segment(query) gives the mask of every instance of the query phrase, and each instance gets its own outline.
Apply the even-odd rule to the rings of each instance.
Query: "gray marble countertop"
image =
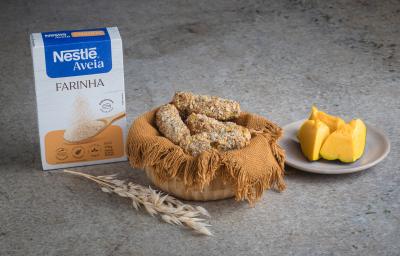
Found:
[[[47,1],[4,1],[0,2],[2,33],[0,40],[0,123],[1,166],[0,185],[0,255],[398,255],[400,250],[400,166],[399,162],[400,106],[400,5],[398,1],[278,1],[132,1]],[[139,114],[170,100],[176,89],[237,99],[245,110],[260,114],[282,125],[306,117],[313,102],[323,110],[348,118],[358,117],[382,128],[391,140],[392,151],[384,161],[371,169],[355,174],[326,176],[307,173],[288,168],[286,177],[287,189],[282,193],[267,191],[254,209],[245,203],[226,200],[199,204],[210,210],[213,237],[196,236],[187,230],[166,224],[141,212],[134,211],[126,200],[101,192],[96,185],[82,179],[57,172],[42,172],[40,163],[32,66],[29,44],[29,33],[65,29],[118,26],[123,37],[128,121],[134,120]],[[142,171],[131,169],[127,162],[73,169],[95,174],[120,173],[141,184],[148,183]]]

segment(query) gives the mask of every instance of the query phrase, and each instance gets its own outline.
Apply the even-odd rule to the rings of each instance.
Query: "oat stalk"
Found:
[[[149,187],[147,187],[122,180],[116,179],[116,175],[96,176],[69,170],[64,170],[65,173],[81,176],[93,181],[100,185],[102,191],[108,193],[114,193],[122,197],[130,198],[133,207],[138,211],[141,206],[152,216],[159,215],[162,220],[170,224],[189,227],[199,234],[213,236],[208,227],[212,225],[205,223],[204,217],[210,217],[210,216],[206,209],[200,206],[193,206],[186,204],[167,194],[164,194]]]

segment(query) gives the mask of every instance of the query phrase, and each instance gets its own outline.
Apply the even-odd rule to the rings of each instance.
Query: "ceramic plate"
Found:
[[[354,163],[342,163],[339,161],[329,161],[321,159],[313,162],[308,161],[302,154],[299,142],[296,136],[298,130],[305,120],[299,120],[301,121],[294,122],[283,127],[284,131],[284,137],[278,142],[286,150],[286,164],[300,170],[316,173],[325,174],[340,174],[358,172],[369,168],[375,165],[384,159],[390,151],[390,144],[386,135],[379,129],[367,124],[367,130],[366,147],[363,156]]]

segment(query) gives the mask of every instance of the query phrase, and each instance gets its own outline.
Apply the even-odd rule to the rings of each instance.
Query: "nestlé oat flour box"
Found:
[[[36,33],[31,34],[31,46],[34,70],[35,85],[42,165],[45,170],[120,161],[126,160],[125,143],[127,133],[125,107],[123,58],[122,41],[117,27],[106,28]]]

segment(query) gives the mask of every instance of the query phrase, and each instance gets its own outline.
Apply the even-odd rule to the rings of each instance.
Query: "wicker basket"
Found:
[[[200,201],[207,201],[224,199],[234,197],[234,192],[231,184],[225,183],[220,179],[216,178],[207,186],[206,185],[202,191],[194,189],[195,188],[186,189],[182,180],[178,177],[168,180],[163,183],[161,183],[157,180],[155,176],[152,168],[148,167],[145,170],[148,177],[154,185],[164,191],[172,195],[181,199],[187,200]]]
[[[274,188],[279,191],[285,190],[284,175],[284,152],[276,142],[282,134],[282,130],[279,126],[260,116],[250,113],[242,112],[239,118],[233,120],[238,124],[258,132],[252,137],[249,145],[239,150],[219,151],[207,151],[196,157],[186,154],[182,149],[160,134],[155,124],[155,116],[157,108],[138,117],[130,127],[127,142],[127,154],[131,166],[136,169],[143,169],[153,184],[162,190],[181,199],[204,201],[224,199],[235,196],[236,201],[245,200],[252,204],[258,200],[266,189]],[[196,172],[191,168],[197,168]],[[202,185],[204,190],[199,189]]]

